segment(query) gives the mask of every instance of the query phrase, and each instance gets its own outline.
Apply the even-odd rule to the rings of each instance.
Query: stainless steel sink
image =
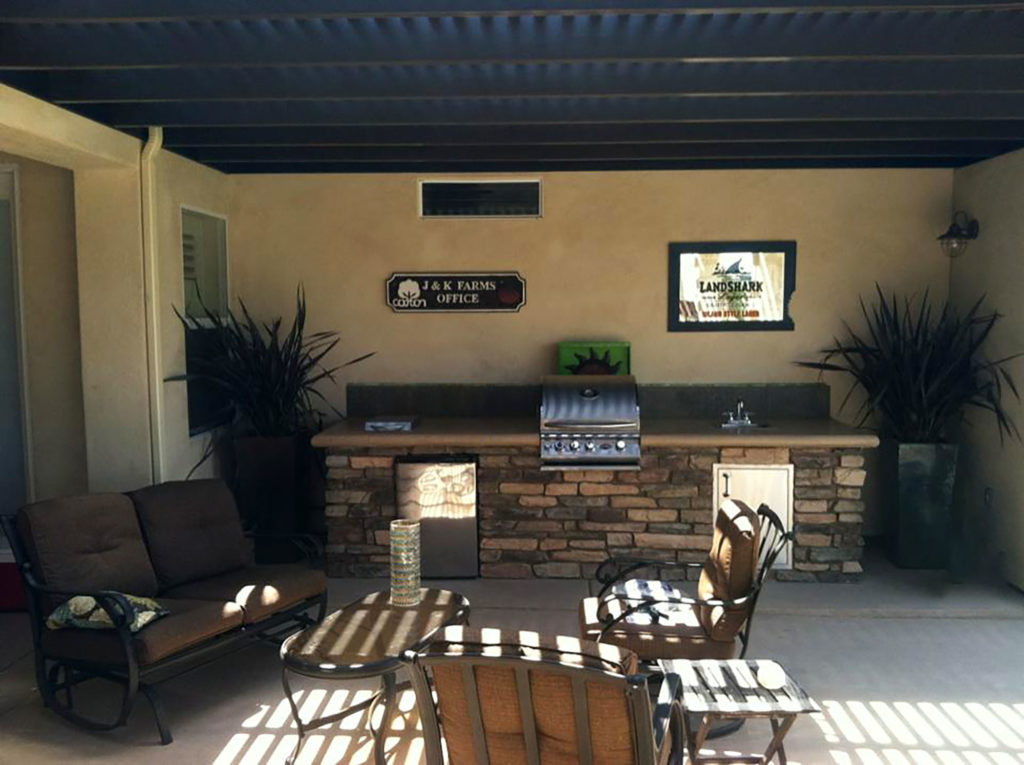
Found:
[[[756,423],[751,420],[751,414],[746,408],[743,399],[737,399],[735,411],[728,411],[721,413],[725,420],[720,423],[720,428],[724,430],[741,432],[768,427],[767,423]]]
[[[741,422],[730,421],[732,422],[724,422],[719,424],[718,428],[728,431],[735,431],[740,432],[744,431],[769,428],[771,424],[765,423]]]

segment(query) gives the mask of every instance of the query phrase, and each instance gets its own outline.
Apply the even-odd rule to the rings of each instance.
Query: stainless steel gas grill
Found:
[[[542,470],[574,469],[637,470],[640,466],[640,439],[639,410],[636,381],[633,376],[597,375],[564,375],[543,377],[540,413],[540,453]]]

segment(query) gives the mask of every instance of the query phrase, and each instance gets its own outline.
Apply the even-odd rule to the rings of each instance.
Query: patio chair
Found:
[[[662,683],[654,700],[644,674],[637,674],[637,658],[631,652],[570,637],[542,638],[537,633],[449,627],[425,648],[403,657],[411,676],[424,734],[427,765],[443,765],[442,739],[451,765],[559,764],[642,765],[681,764],[683,755],[682,715],[677,682]]]
[[[670,562],[611,557],[599,567],[596,576],[602,587],[597,596],[583,599],[579,612],[582,639],[624,647],[636,653],[642,662],[653,663],[660,659],[727,659],[745,656],[748,647],[753,614],[768,571],[790,538],[776,513],[763,503],[756,512],[740,501],[729,499],[717,511],[711,550],[703,563]],[[696,598],[685,596],[675,585],[665,581],[629,577],[638,570],[651,568],[701,569]]]

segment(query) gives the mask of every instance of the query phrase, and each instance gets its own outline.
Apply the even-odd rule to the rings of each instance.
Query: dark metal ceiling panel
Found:
[[[765,167],[951,167],[1024,146],[1024,2],[929,0],[692,0],[268,0],[0,0],[0,81],[139,136],[151,125],[164,126],[166,146],[228,172],[394,172]]]
[[[933,10],[1014,8],[1020,3],[961,0],[821,0],[781,2],[777,0],[614,0],[144,0],[6,0],[0,12],[0,19],[24,23],[131,22],[193,20],[324,19],[332,18],[509,15],[610,14],[643,13],[792,13],[810,9],[835,11],[928,9]]]
[[[376,19],[142,23],[136,24],[0,24],[0,68],[24,69],[294,65],[379,63],[661,60],[666,61],[800,58],[939,57],[1021,55],[1024,36],[1024,13],[1006,11],[959,11],[944,13],[821,13],[733,15],[665,15]]]
[[[411,125],[236,127],[171,127],[164,130],[164,145],[170,148],[247,146],[256,149],[278,146],[406,146],[511,145],[607,144],[744,142],[764,144],[780,141],[828,142],[849,141],[920,141],[924,140],[1007,141],[1024,146],[1024,119],[1013,121],[982,121],[796,122],[660,123],[526,125],[442,126],[417,124]]]
[[[739,62],[631,62],[597,63],[315,67],[228,67],[171,69],[62,70],[45,72],[12,70],[0,71],[0,79],[55,103],[132,102],[305,99],[310,100],[372,100],[446,98],[661,95],[741,95],[805,93],[934,93],[1024,92],[1024,56],[955,60],[859,60]]]
[[[318,164],[300,163],[267,163],[259,162],[217,165],[213,162],[210,166],[225,173],[236,174],[317,173],[416,173],[421,175],[451,173],[529,173],[638,170],[691,170],[837,168],[955,168],[978,161],[976,156],[945,158],[922,157],[912,158],[873,157],[869,158],[837,158],[829,156],[820,158],[722,159],[678,161],[643,160],[623,162],[476,162],[472,163],[444,162],[410,163],[403,162],[381,163],[362,163],[326,162]]]
[[[374,102],[312,101],[210,102],[202,104],[150,103],[77,105],[74,110],[95,120],[120,127],[203,125],[295,125],[426,124],[607,123],[752,121],[877,120],[1011,119],[1024,112],[1024,93],[1004,94],[829,96],[796,95],[781,97],[634,97],[610,99],[587,97],[567,99],[460,99]]]
[[[1015,141],[994,141],[842,142],[703,143],[683,144],[589,144],[537,146],[533,145],[420,147],[412,146],[374,147],[371,152],[364,147],[287,146],[268,148],[261,152],[261,162],[403,162],[578,161],[675,160],[728,158],[807,157],[983,157],[1008,151],[1015,147]],[[247,147],[193,147],[182,152],[202,163],[222,164],[252,161],[252,151]]]

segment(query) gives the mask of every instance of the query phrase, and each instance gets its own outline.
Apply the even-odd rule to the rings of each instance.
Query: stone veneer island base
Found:
[[[589,578],[609,555],[634,556],[669,561],[701,561],[706,557],[712,535],[714,463],[794,465],[792,569],[775,571],[777,579],[808,581],[856,581],[861,571],[865,451],[878,445],[875,436],[834,423],[810,421],[747,436],[710,433],[707,424],[657,423],[644,435],[641,471],[540,471],[536,424],[519,421],[489,422],[478,420],[425,421],[412,433],[363,433],[359,422],[347,421],[315,437],[314,445],[327,449],[328,478],[326,500],[328,574],[332,576],[387,576],[389,556],[388,522],[396,515],[393,461],[398,454],[455,453],[478,455],[479,560],[482,577],[527,578]],[[668,568],[658,576],[678,575]]]

